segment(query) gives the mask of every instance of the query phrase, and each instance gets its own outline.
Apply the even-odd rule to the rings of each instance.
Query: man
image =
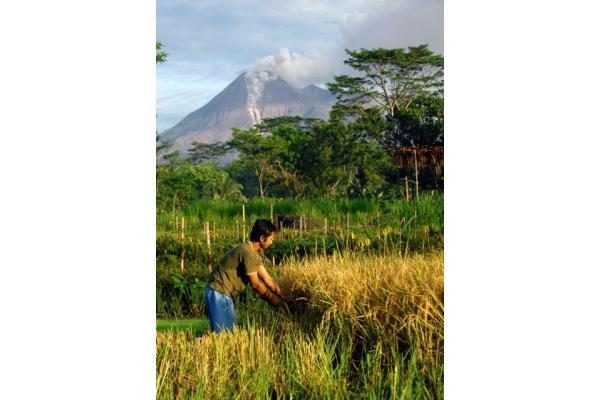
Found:
[[[236,317],[233,300],[250,284],[254,291],[273,306],[278,306],[281,302],[290,300],[281,291],[279,287],[264,267],[262,260],[263,253],[272,243],[278,229],[270,220],[258,219],[254,224],[250,234],[250,240],[228,251],[215,266],[209,278],[205,291],[206,310],[210,323],[211,331],[218,332],[224,329],[231,330],[236,322]]]

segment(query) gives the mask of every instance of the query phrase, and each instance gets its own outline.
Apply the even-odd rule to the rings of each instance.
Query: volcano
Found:
[[[224,142],[231,139],[232,128],[248,129],[267,118],[282,116],[300,116],[308,118],[327,119],[335,98],[330,92],[313,85],[302,88],[294,87],[274,73],[266,71],[241,73],[233,82],[204,106],[192,112],[171,128],[163,132],[159,136],[163,141],[167,140],[173,144],[171,150],[179,150],[184,155],[191,146],[194,141],[210,144],[218,142]]]

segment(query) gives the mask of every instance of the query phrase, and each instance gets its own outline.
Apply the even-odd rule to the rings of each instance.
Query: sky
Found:
[[[313,83],[322,87],[336,75],[351,72],[343,63],[346,55],[343,49],[376,48],[402,48],[424,44],[437,53],[443,53],[443,2],[439,0],[291,0],[284,2],[277,0],[157,0],[157,37],[168,54],[166,63],[157,65],[157,129],[159,133],[173,126],[188,114],[203,106],[222,90],[242,72],[250,70],[266,70],[275,72],[294,86],[303,87]]]

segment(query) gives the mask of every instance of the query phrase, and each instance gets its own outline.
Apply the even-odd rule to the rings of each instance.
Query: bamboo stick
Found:
[[[418,175],[418,171],[417,152],[415,147],[414,151],[415,161],[415,181],[416,195],[417,201],[419,198],[419,188]]]
[[[185,255],[184,239],[185,235],[184,233],[185,227],[185,221],[184,217],[182,217],[181,222],[181,236],[180,236],[182,247],[182,251],[180,257],[180,269],[182,273],[184,271]]]
[[[208,259],[208,268],[211,273],[212,271],[212,257],[211,250],[210,229],[210,222],[207,221],[205,224],[206,236],[207,247]]]
[[[246,221],[245,210],[245,206],[246,205],[242,204],[242,241],[245,241],[246,239]]]

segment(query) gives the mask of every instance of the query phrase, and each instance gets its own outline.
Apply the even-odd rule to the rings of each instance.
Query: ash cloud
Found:
[[[289,51],[288,48],[281,48],[279,52],[262,58],[248,69],[255,72],[266,71],[272,72],[294,86],[303,87],[312,84],[322,85],[324,83],[333,81],[335,75],[356,73],[342,62],[348,57],[344,49],[356,50],[362,48],[404,48],[427,44],[432,51],[443,54],[443,2],[439,0],[411,0],[401,1],[379,0],[370,10],[357,10],[340,14],[336,21],[341,36],[325,50],[303,54]]]
[[[260,59],[250,68],[250,72],[255,72],[268,71],[282,78],[293,86],[300,87],[304,87],[311,84],[323,82],[331,77],[334,71],[332,70],[331,60],[314,52],[312,56],[296,53],[292,53],[286,48],[281,48],[279,53],[267,56]]]

